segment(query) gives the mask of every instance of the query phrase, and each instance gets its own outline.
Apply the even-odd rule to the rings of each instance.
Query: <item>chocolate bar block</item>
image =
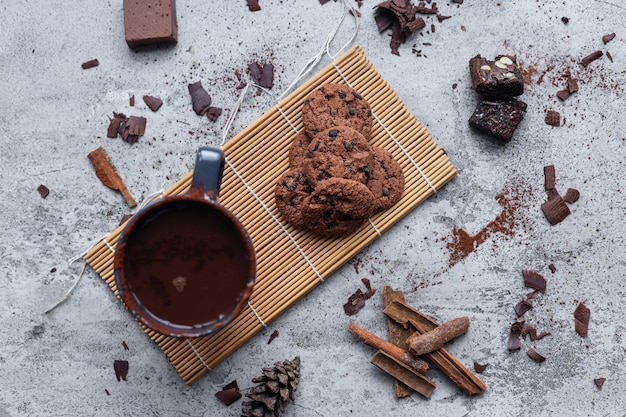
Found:
[[[517,127],[524,117],[527,107],[525,102],[514,100],[492,101],[482,101],[477,107],[469,120],[469,125],[477,130],[490,136],[502,142],[510,142]]]
[[[495,61],[489,61],[479,55],[470,59],[469,64],[470,73],[472,81],[472,89],[488,98],[500,99],[511,98],[523,94],[524,88],[522,77],[517,68],[515,57],[502,55],[497,57]]]
[[[125,36],[128,47],[134,47],[159,44],[172,44],[177,42],[177,27],[175,5],[175,0],[123,0]]]

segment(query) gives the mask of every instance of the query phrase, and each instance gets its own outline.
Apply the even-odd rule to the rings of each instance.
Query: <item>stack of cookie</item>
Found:
[[[302,111],[304,129],[295,138],[289,152],[289,169],[279,179],[275,189],[276,204],[284,219],[298,228],[308,229],[325,236],[340,236],[353,232],[375,212],[390,208],[400,199],[404,189],[404,176],[400,166],[384,148],[369,146],[368,139],[373,118],[369,104],[356,90],[341,84],[328,84],[316,90],[305,100]]]

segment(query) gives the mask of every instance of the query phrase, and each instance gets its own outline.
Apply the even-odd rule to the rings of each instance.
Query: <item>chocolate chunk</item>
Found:
[[[526,339],[527,334],[532,342],[533,341],[539,340],[547,336],[551,335],[551,333],[547,332],[544,331],[539,334],[537,334],[537,330],[531,325],[525,322],[524,322],[522,326],[521,334],[522,338]]]
[[[248,64],[248,68],[253,79],[255,83],[262,87],[270,89],[273,87],[274,81],[274,69],[273,64],[269,63],[262,64],[254,62]]]
[[[549,191],[554,189],[555,187],[555,167],[554,165],[550,165],[548,166],[544,166],[544,190]]]
[[[606,380],[606,378],[602,377],[600,378],[596,378],[594,379],[594,383],[597,387],[597,388],[601,390]]]
[[[562,17],[561,20],[564,24],[568,24],[569,22],[569,18],[567,17]]]
[[[579,198],[580,194],[578,190],[572,188],[568,188],[564,196],[563,195],[563,200],[568,203],[572,203],[576,202]]]
[[[355,315],[357,313],[365,306],[366,299],[361,289],[357,289],[357,291],[349,297],[348,302],[343,305],[345,314],[349,316]]]
[[[542,292],[545,292],[547,287],[547,283],[545,279],[542,275],[535,271],[531,270],[522,270],[523,277],[525,286],[531,288],[535,289]]]
[[[249,9],[251,12],[260,11],[261,9],[258,0],[247,0],[247,4]]]
[[[545,123],[551,126],[558,127],[560,126],[560,113],[556,111],[552,110],[547,110],[545,117]]]
[[[574,313],[575,327],[575,331],[582,337],[587,337],[588,333],[588,326],[590,319],[590,310],[581,302],[577,307]]]
[[[273,340],[277,338],[279,336],[279,332],[278,330],[274,330],[270,336],[268,340],[267,344],[271,344]]]
[[[129,105],[132,107],[134,107],[135,103],[135,97],[133,94],[129,99]]]
[[[207,110],[206,114],[208,118],[210,121],[214,122],[218,119],[222,112],[222,108],[210,106]]]
[[[99,65],[99,63],[98,59],[92,59],[81,64],[82,69],[89,69],[95,67]]]
[[[224,405],[229,406],[242,397],[238,384],[236,380],[235,380],[223,387],[221,391],[216,392],[215,395]]]
[[[122,341],[122,345],[124,349],[125,350],[129,350],[129,348],[126,342],[124,341]]]
[[[565,202],[561,196],[554,189],[547,201],[541,205],[541,209],[544,215],[551,225],[555,225],[561,222],[571,213]]]
[[[586,56],[581,60],[581,64],[586,68],[589,64],[603,56],[603,52],[599,50],[597,50]]]
[[[610,34],[604,35],[602,38],[603,43],[606,44],[615,38],[616,33],[612,33]]]
[[[546,358],[533,349],[528,349],[527,354],[527,355],[536,362],[540,363],[544,361],[545,361]]]
[[[142,98],[146,105],[154,112],[155,112],[162,106],[163,102],[162,100],[156,97],[147,95],[144,95]]]
[[[362,281],[366,288],[366,291],[364,295],[366,299],[368,299],[372,297],[376,292],[376,289],[373,289],[371,286],[370,280],[366,278],[362,278]]]
[[[393,13],[389,11],[385,10],[377,13],[374,18],[377,28],[380,33],[390,28],[395,21],[395,17]]]
[[[114,367],[115,374],[118,382],[122,380],[127,381],[127,376],[129,368],[129,364],[128,361],[124,360],[115,360],[113,365]]]
[[[569,89],[565,89],[558,91],[557,94],[556,94],[559,99],[563,101],[567,99],[571,95],[568,90]]]
[[[550,264],[548,267],[552,273],[555,273],[556,272],[556,268],[554,264]]]
[[[427,25],[421,17],[417,17],[416,14],[421,8],[429,11],[429,14],[436,14],[437,11],[435,3],[431,9],[426,8],[424,2],[419,3],[422,6],[413,6],[408,0],[390,0],[382,2],[375,6],[376,9],[375,20],[379,33],[389,29],[392,31],[391,35],[390,46],[392,54],[399,55],[399,46],[406,41],[408,35],[422,29]]]
[[[514,308],[515,312],[519,318],[520,317],[523,316],[526,312],[533,308],[532,304],[528,302],[523,300],[518,303]]]
[[[509,100],[505,101],[484,101],[479,103],[469,120],[469,125],[477,130],[490,136],[504,143],[510,142],[518,126],[523,119],[527,106],[524,102],[516,100]]]
[[[112,138],[116,138],[120,130],[120,129],[122,122],[125,122],[126,118],[124,115],[120,114],[114,113],[114,117],[110,119],[109,125],[107,129],[107,137]]]
[[[412,7],[417,13],[424,14],[436,14],[438,13],[438,9],[436,3],[432,3],[431,7],[430,8],[426,7],[426,3],[424,1],[420,1],[417,6]]]
[[[577,79],[570,77],[568,77],[567,84],[567,91],[571,94],[578,91],[579,89]]]
[[[241,72],[237,70],[235,70],[235,76],[236,76],[239,83],[236,87],[237,90],[243,89],[247,84],[247,82],[243,78]]]
[[[484,372],[488,366],[488,364],[479,364],[478,362],[474,361],[474,364],[473,362],[475,372],[480,374]]]
[[[199,82],[189,84],[188,88],[192,101],[192,107],[194,111],[197,115],[203,115],[207,111],[211,104],[211,97],[207,91],[203,88],[201,81],[197,81]]]
[[[44,198],[44,199],[49,195],[50,191],[45,185],[41,184],[37,187],[37,190],[42,198]]]
[[[177,29],[175,5],[175,0],[123,0],[125,38],[129,47],[134,47],[159,44],[173,44],[177,42]]]
[[[507,346],[507,350],[511,351],[520,349],[521,345],[521,341],[520,336],[522,333],[522,327],[524,323],[523,321],[521,322],[514,322],[511,326],[508,339]]]
[[[522,76],[516,65],[516,58],[512,56],[501,55],[496,57],[495,61],[489,61],[483,57],[478,55],[470,59],[469,64],[470,75],[472,80],[472,89],[488,98],[497,99],[506,99],[521,95],[524,91],[524,85]]]

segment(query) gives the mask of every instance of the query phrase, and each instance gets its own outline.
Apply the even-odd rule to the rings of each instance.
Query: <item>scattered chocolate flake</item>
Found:
[[[552,225],[555,225],[561,222],[571,213],[565,202],[556,190],[552,190],[547,201],[541,205],[541,209],[549,223]]]
[[[576,202],[579,198],[580,194],[578,190],[572,188],[568,188],[563,198],[567,203],[572,203]]]
[[[399,55],[398,49],[401,44],[406,42],[406,40],[410,34],[422,29],[426,26],[424,19],[417,17],[418,7],[412,5],[409,0],[388,0],[382,2],[375,6],[376,9],[375,20],[379,33],[389,29],[392,31],[391,35],[390,46],[392,54]],[[424,1],[419,4],[425,8]],[[432,14],[437,13],[436,9]]]
[[[127,381],[127,376],[129,368],[129,364],[128,361],[124,360],[115,360],[113,365],[114,367],[116,377],[118,382],[122,380]]]
[[[329,2],[331,0],[319,0],[320,4],[323,5]]]
[[[567,99],[571,95],[567,89],[564,89],[557,92],[556,95],[559,99],[563,101]]]
[[[437,14],[437,19],[439,22],[439,23],[443,22],[443,21],[448,19],[452,17],[450,16],[446,16],[439,14]]]
[[[567,80],[567,91],[571,94],[578,91],[579,89],[577,79],[573,78],[570,75]]]
[[[613,62],[613,58],[609,51],[606,51],[606,55],[608,59],[612,62]]]
[[[207,110],[206,114],[209,120],[213,122],[214,122],[218,119],[222,112],[222,108],[212,106],[207,109]]]
[[[533,341],[539,340],[547,336],[551,335],[551,333],[545,331],[538,334],[536,328],[529,324],[525,322],[523,322],[521,332],[521,336],[525,341],[527,334],[532,342]]]
[[[531,299],[536,297],[540,292],[541,291],[534,290],[533,291],[527,294],[526,297],[527,299]]]
[[[155,96],[144,95],[142,98],[146,105],[154,112],[155,112],[162,106],[163,102],[160,98],[154,97]]]
[[[603,56],[603,52],[599,50],[597,50],[588,55],[583,58],[582,57],[581,64],[586,68],[589,64]]]
[[[81,64],[82,69],[89,69],[95,67],[99,65],[99,63],[98,59],[92,59]]]
[[[555,172],[555,166],[553,165],[547,165],[549,166],[544,166],[544,190],[547,191],[553,190],[555,187],[555,179],[556,181]]]
[[[488,366],[488,364],[479,364],[478,362],[474,361],[474,368],[475,372],[480,374],[484,372]]]
[[[130,116],[126,122],[126,128],[128,132],[128,137],[127,141],[130,143],[133,143],[137,141],[138,137],[144,135],[147,121],[145,117],[134,116]],[[121,137],[124,138],[124,135]]]
[[[568,24],[569,22],[569,18],[567,17],[562,17],[561,20],[564,24]]]
[[[50,273],[55,273],[57,270],[57,268],[53,267],[52,269],[51,267]]]
[[[368,299],[372,297],[376,292],[376,289],[372,289],[371,285],[370,280],[366,278],[362,278],[362,281],[366,288],[365,298]]]
[[[525,314],[525,313],[533,308],[532,304],[528,302],[523,300],[516,304],[514,308],[515,312],[519,318]]]
[[[606,44],[614,39],[616,34],[613,31],[613,33],[605,35],[602,38],[603,43]]]
[[[125,341],[122,341],[122,345],[125,350],[129,350],[129,348]]]
[[[134,107],[135,103],[135,97],[133,94],[131,97],[130,95],[129,101],[129,105],[132,107]]]
[[[243,89],[247,84],[247,82],[243,78],[241,72],[237,70],[235,70],[235,76],[236,76],[239,83],[236,87],[236,89]]]
[[[457,88],[458,84],[457,83],[453,83],[452,86],[452,88],[453,90]]]
[[[548,267],[552,273],[555,273],[556,272],[556,268],[554,264],[550,264]]]
[[[274,330],[270,336],[268,340],[267,344],[271,344],[273,340],[277,338],[279,336],[279,332],[278,330]]]
[[[587,337],[588,333],[588,326],[590,318],[590,310],[583,304],[585,303],[580,302],[576,309],[574,313],[575,327],[575,331],[582,337]]]
[[[120,220],[119,225],[121,225],[127,222],[133,215],[131,214],[125,214]]]
[[[452,0],[453,3],[462,4],[463,4],[463,1],[465,0]]]
[[[251,12],[260,11],[261,9],[260,5],[258,4],[258,0],[247,0],[247,4],[249,9]]]
[[[40,184],[37,188],[37,190],[42,198],[46,199],[50,192],[49,188],[42,184]]]
[[[436,3],[432,3],[431,7],[430,8],[426,7],[426,3],[424,1],[420,1],[417,6],[416,5],[413,9],[418,13],[423,14],[436,14],[438,13],[438,9]],[[394,3],[398,1],[396,0],[395,0]]]
[[[215,395],[224,405],[229,406],[242,397],[236,380],[235,380],[223,387],[221,391],[216,392]]]
[[[199,82],[189,84],[188,88],[192,101],[192,107],[194,111],[197,115],[203,115],[207,111],[211,104],[211,97],[207,91],[203,87],[201,81],[197,81]]]
[[[545,118],[545,123],[551,126],[558,127],[560,126],[560,113],[556,111],[552,110],[548,110],[546,113]]]
[[[595,377],[594,382],[597,387],[597,388],[601,390],[606,380],[606,378],[602,377],[600,378],[596,378]]]
[[[126,117],[124,114],[118,113],[114,113],[114,117],[110,119],[109,125],[107,131],[107,137],[112,138],[116,138],[120,130],[121,123],[125,123]]]
[[[531,347],[529,350],[528,348],[527,354],[530,358],[539,363],[543,362],[546,358],[533,349]]]
[[[349,298],[346,304],[344,304],[344,312],[349,316],[354,315],[360,311],[365,305],[366,300],[373,296],[376,290],[371,288],[370,281],[363,277],[362,281],[366,287],[366,291],[364,294],[360,288],[353,294]]]
[[[524,321],[520,322],[514,322],[511,326],[508,339],[507,346],[508,350],[511,351],[520,349],[521,345],[521,341],[520,336],[522,332]]]
[[[269,63],[262,64],[254,62],[248,64],[248,68],[253,79],[255,83],[262,87],[270,89],[274,86],[274,68],[273,64]]]
[[[103,390],[105,391],[106,395],[110,395],[110,391],[109,393],[108,389]]]
[[[531,270],[522,270],[523,277],[525,286],[529,287],[542,292],[546,291],[547,284],[545,279],[542,275],[535,271]]]

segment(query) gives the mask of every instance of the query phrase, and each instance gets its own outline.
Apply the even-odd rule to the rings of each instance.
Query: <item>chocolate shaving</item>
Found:
[[[595,377],[594,382],[597,387],[597,388],[601,390],[606,380],[606,378],[602,377],[600,378],[596,378]]]
[[[129,368],[129,364],[128,361],[124,360],[115,360],[113,365],[114,367],[115,374],[118,382],[122,380],[127,381],[127,376]]]
[[[613,58],[609,51],[606,51],[606,55],[608,59],[612,62],[613,62]]]
[[[128,129],[129,137],[132,136],[136,137],[141,136],[145,133],[146,124],[147,120],[143,117],[134,116],[130,116],[126,122],[126,129]]]
[[[615,33],[611,33],[611,34],[604,35],[602,38],[603,43],[606,44],[614,39],[616,34]]]
[[[129,105],[132,107],[134,107],[135,103],[135,97],[133,94],[129,99]]]
[[[578,80],[574,78],[570,77],[569,77],[567,81],[567,91],[571,94],[578,91],[579,89],[578,84]]]
[[[531,347],[529,350],[528,348],[527,354],[530,358],[539,363],[543,362],[546,358],[533,349]]]
[[[125,123],[126,117],[123,113],[114,113],[114,117],[110,119],[109,125],[107,129],[107,137],[112,138],[116,138],[120,130],[121,124]]]
[[[545,118],[545,123],[551,126],[558,127],[560,126],[560,113],[556,111],[552,110],[548,110],[546,113]]]
[[[398,49],[400,45],[406,41],[408,35],[424,28],[426,24],[424,20],[416,15],[419,10],[419,6],[414,6],[407,0],[389,0],[379,3],[376,7],[375,21],[379,32],[382,32],[388,29],[392,31],[391,35],[390,46],[392,54],[399,55]],[[432,10],[425,7],[425,2],[420,3],[422,8],[429,11],[429,14],[436,14],[437,12],[435,3]]]
[[[368,299],[370,298],[376,293],[376,289],[372,289],[371,285],[370,280],[366,278],[362,278],[361,282],[362,281],[366,288],[365,296],[367,300]]]
[[[122,341],[122,345],[125,350],[129,350],[129,348],[125,341]]]
[[[274,330],[270,336],[268,340],[267,344],[271,344],[273,340],[277,338],[279,336],[279,332],[278,330]]]
[[[552,273],[555,273],[556,272],[556,268],[554,264],[550,264],[548,267]]]
[[[550,165],[548,166],[544,166],[544,190],[548,191],[554,189],[555,187],[555,169],[554,165]]]
[[[448,19],[452,17],[450,16],[446,16],[439,14],[437,14],[437,19],[439,22],[439,23],[443,22],[443,21]]]
[[[214,122],[218,119],[222,112],[222,108],[216,107],[210,106],[212,107],[209,107],[206,113],[207,117],[210,121]]]
[[[89,69],[95,67],[99,65],[99,63],[98,59],[92,59],[81,64],[82,69]]]
[[[521,345],[521,341],[520,337],[522,333],[522,330],[524,322],[514,322],[511,326],[508,338],[507,345],[507,350],[511,351],[520,349]]]
[[[580,194],[578,190],[572,188],[568,188],[564,196],[563,195],[563,200],[567,202],[568,203],[572,203],[576,202],[579,198]]]
[[[547,336],[551,335],[551,333],[545,331],[538,334],[536,328],[529,324],[525,322],[522,322],[521,336],[525,341],[527,334],[532,342],[533,341],[539,340]]]
[[[547,283],[545,279],[542,275],[535,271],[529,270],[522,270],[523,277],[525,286],[544,292],[546,291]]]
[[[49,188],[42,184],[40,184],[37,188],[37,190],[42,198],[46,199],[50,192]]]
[[[395,18],[393,13],[387,10],[384,10],[377,13],[374,18],[379,32],[380,33],[390,28],[394,22]]]
[[[262,87],[270,89],[273,87],[274,81],[274,66],[270,63],[261,64],[254,62],[248,64],[248,68],[253,79],[256,84]]]
[[[488,366],[488,364],[479,364],[478,362],[474,361],[473,363],[475,372],[480,374],[484,372]]]
[[[571,213],[565,202],[561,196],[555,190],[546,202],[541,205],[541,209],[547,219],[551,225],[555,225],[561,222]]]
[[[243,78],[241,72],[237,70],[235,70],[235,76],[236,76],[239,83],[236,87],[237,90],[243,89],[247,84],[247,82]]]
[[[581,64],[586,68],[589,64],[603,56],[603,52],[599,50],[597,50],[586,56],[581,60]]]
[[[590,317],[590,310],[581,302],[577,307],[574,313],[575,327],[575,331],[582,337],[587,337],[588,333],[588,328]]]
[[[143,100],[148,107],[154,112],[155,112],[162,106],[163,102],[162,100],[156,97],[147,95],[143,95]]]
[[[420,1],[416,7],[414,7],[414,9],[417,13],[424,14],[437,14],[438,12],[437,6],[434,2],[431,7],[431,8],[426,7],[426,3],[424,1]]]
[[[349,298],[346,304],[343,305],[345,314],[349,316],[354,315],[360,311],[365,305],[366,300],[370,298],[377,291],[371,288],[369,279],[363,278],[362,281],[366,287],[366,291],[364,294],[360,288],[353,294]]]
[[[236,380],[235,380],[223,387],[221,391],[216,392],[215,395],[224,405],[229,406],[242,397]]]
[[[258,0],[247,0],[247,4],[249,9],[251,12],[260,11],[261,9],[260,5],[258,4]]]
[[[519,318],[525,314],[525,313],[533,308],[532,304],[528,302],[523,300],[516,304],[514,308],[515,312]]]
[[[192,107],[194,111],[197,115],[203,115],[207,111],[211,104],[211,97],[207,91],[203,87],[201,81],[197,81],[199,82],[188,84],[188,90],[191,96],[192,102]]]

